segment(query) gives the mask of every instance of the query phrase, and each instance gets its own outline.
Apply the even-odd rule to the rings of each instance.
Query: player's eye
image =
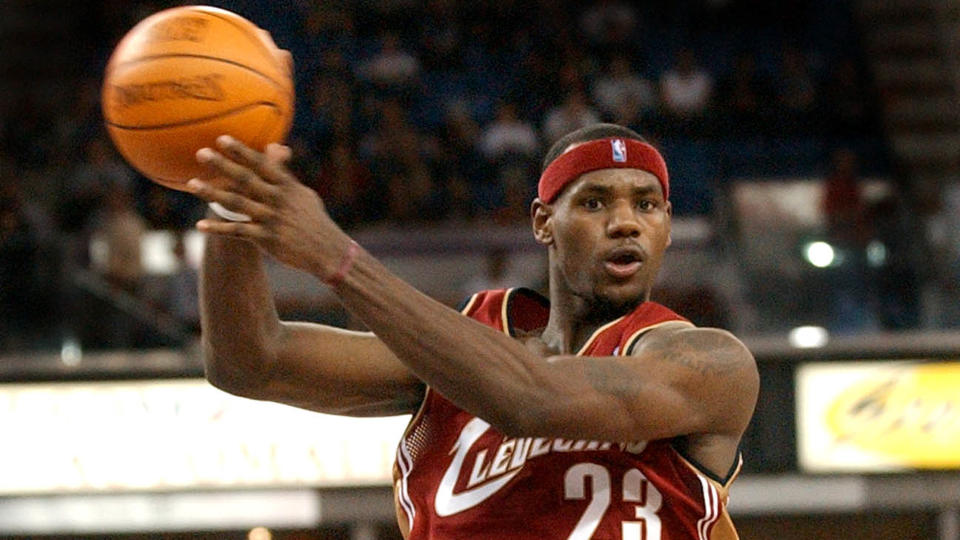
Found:
[[[583,207],[589,210],[597,210],[601,209],[603,205],[600,199],[593,197],[585,199],[582,203]]]
[[[638,208],[645,211],[650,210],[656,208],[656,203],[649,199],[642,199],[638,204]]]

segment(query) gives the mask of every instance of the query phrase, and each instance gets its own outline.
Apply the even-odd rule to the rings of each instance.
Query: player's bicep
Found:
[[[381,340],[371,333],[352,331],[309,323],[283,323],[283,337],[269,381],[264,390],[267,399],[322,412],[360,416],[373,416],[411,413],[418,407],[425,387],[396,357]]]

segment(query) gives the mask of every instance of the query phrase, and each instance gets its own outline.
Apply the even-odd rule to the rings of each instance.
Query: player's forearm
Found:
[[[208,379],[217,386],[239,393],[248,388],[255,388],[265,383],[276,354],[281,328],[259,249],[254,244],[241,240],[211,235],[207,239],[201,270],[200,289],[200,306],[204,365]]]
[[[336,290],[345,306],[358,317],[422,380],[462,408],[489,421],[506,432],[522,430],[536,412],[539,400],[537,379],[542,376],[543,360],[535,355],[522,344],[504,334],[466,317],[426,296],[392,274],[375,259],[363,252]]]

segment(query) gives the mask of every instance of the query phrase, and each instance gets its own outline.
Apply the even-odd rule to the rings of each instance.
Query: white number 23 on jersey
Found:
[[[585,510],[567,540],[590,540],[606,511],[612,503],[612,492],[610,472],[603,466],[593,463],[578,463],[566,471],[564,478],[564,495],[566,500],[582,500],[586,498],[586,485],[589,480],[591,487],[591,498]],[[657,513],[662,503],[662,495],[638,469],[629,469],[623,476],[621,499],[623,503],[633,504],[637,521],[622,521],[622,540],[661,540],[661,523]]]

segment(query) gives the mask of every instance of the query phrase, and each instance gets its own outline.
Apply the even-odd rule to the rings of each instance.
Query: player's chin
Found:
[[[646,300],[647,290],[646,286],[638,280],[626,280],[602,283],[597,287],[596,294],[597,298],[617,311],[629,311],[641,303]]]

